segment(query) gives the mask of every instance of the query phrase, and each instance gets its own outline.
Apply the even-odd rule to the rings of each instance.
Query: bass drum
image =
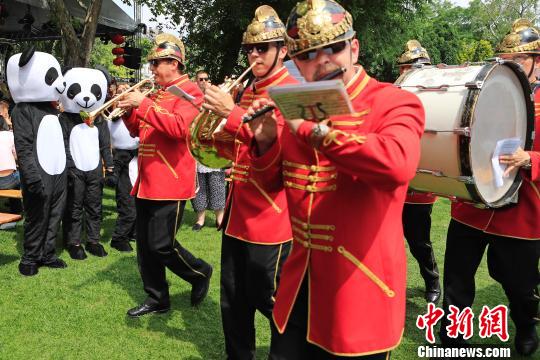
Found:
[[[520,139],[522,148],[531,149],[534,124],[534,108],[530,85],[526,76],[517,63],[498,60],[493,62],[477,65],[449,66],[424,66],[407,71],[396,81],[396,85],[417,95],[423,104],[426,115],[425,131],[421,141],[421,157],[417,174],[410,184],[410,188],[414,191],[432,193],[482,205],[486,207],[498,208],[517,201],[517,193],[522,181],[518,171],[513,171],[509,177],[503,179],[502,186],[496,186],[491,159],[498,140],[516,137]]]

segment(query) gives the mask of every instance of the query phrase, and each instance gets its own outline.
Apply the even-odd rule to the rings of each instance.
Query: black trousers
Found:
[[[29,191],[23,179],[22,185],[23,197],[23,202],[25,210],[24,225],[24,252],[21,261],[22,264],[33,265],[52,262],[57,259],[55,252],[56,238],[59,226],[65,206],[66,198],[66,172],[59,175],[42,175],[42,179],[44,190],[42,194],[36,194]]]
[[[135,223],[136,219],[135,200],[130,194],[133,187],[129,175],[129,163],[136,154],[136,150],[128,150],[116,149],[114,153],[114,169],[117,179],[116,192],[116,200],[118,216],[112,236],[112,243],[128,242],[131,239],[135,238]]]
[[[286,331],[282,334],[279,333],[274,323],[272,321],[272,336],[269,360],[302,360],[306,359],[313,360],[341,359],[390,360],[390,352],[381,353],[363,356],[339,356],[331,354],[319,347],[307,341],[308,305],[308,294],[307,277],[305,277],[287,324]]]
[[[255,359],[255,311],[258,310],[271,321],[271,314],[273,309],[275,292],[279,283],[281,268],[289,253],[291,242],[277,245],[265,245],[253,244],[228,236],[223,231],[221,261],[221,297],[220,301],[227,356],[228,359]]]
[[[148,296],[145,303],[150,304],[169,305],[169,293],[165,270],[167,268],[184,280],[192,284],[204,279],[210,265],[204,261],[195,257],[175,240],[176,231],[180,226],[186,201],[159,201],[140,199],[135,199],[137,215],[137,255],[139,267],[144,289]]]
[[[475,297],[475,275],[487,246],[487,260],[490,276],[501,284],[509,301],[510,314],[512,319],[517,327],[534,326],[535,322],[534,318],[538,316],[538,285],[540,281],[539,269],[540,241],[523,240],[487,234],[481,231],[451,219],[448,231],[445,256],[444,277],[444,297],[443,305],[445,314],[449,314],[449,306],[453,305],[461,309],[472,305]],[[449,323],[445,316],[441,323],[440,334],[443,344],[458,344],[463,342],[462,338],[453,339],[448,337],[446,333],[446,327]]]
[[[430,238],[431,220],[431,215],[433,204],[405,204],[402,215],[404,234],[409,246],[411,253],[418,263],[421,275],[425,282],[426,286],[432,285],[439,281],[439,271],[436,262]]]
[[[63,223],[64,242],[66,246],[75,245],[80,245],[82,242],[82,227],[84,222],[88,242],[97,243],[100,239],[100,232],[102,217],[103,177],[101,165],[98,169],[90,171],[82,171],[78,169],[71,169],[68,175],[67,202]]]

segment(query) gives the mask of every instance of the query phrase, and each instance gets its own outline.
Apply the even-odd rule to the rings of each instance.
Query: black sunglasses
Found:
[[[209,78],[208,77],[202,78],[203,77],[199,78],[198,77],[198,81],[209,81]]]
[[[309,51],[296,55],[296,59],[301,61],[314,60],[317,56],[318,50],[322,51],[328,55],[338,54],[344,50],[347,44],[347,41],[343,41],[328,45],[322,48],[313,49]]]
[[[162,62],[168,62],[171,60],[167,59],[154,59],[149,61],[150,65],[155,67],[160,66],[158,65]]]
[[[243,51],[247,54],[251,54],[256,49],[259,54],[263,54],[267,52],[269,50],[270,46],[271,43],[258,43],[256,44],[246,44],[242,46]]]

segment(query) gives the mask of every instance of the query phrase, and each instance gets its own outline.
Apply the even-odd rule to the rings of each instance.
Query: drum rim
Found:
[[[492,61],[485,64],[476,77],[475,82],[484,82],[490,75],[497,66],[508,66],[515,73],[524,92],[526,102],[526,110],[527,116],[524,150],[530,150],[533,142],[531,129],[534,130],[534,105],[532,101],[532,90],[525,73],[517,63],[496,58]],[[475,183],[465,185],[469,193],[474,200],[491,208],[499,208],[508,205],[509,201],[518,192],[523,180],[520,172],[518,171],[512,184],[502,198],[494,202],[490,202],[486,201],[478,189]],[[468,127],[472,128],[474,121],[474,115],[479,97],[482,90],[481,88],[476,89],[471,88],[468,92],[461,118],[461,127]],[[474,178],[472,170],[471,147],[471,137],[459,135],[460,167],[461,175]]]

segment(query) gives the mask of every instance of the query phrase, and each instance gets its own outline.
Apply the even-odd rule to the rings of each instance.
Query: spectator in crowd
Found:
[[[0,189],[20,189],[20,179],[16,164],[16,155],[13,132],[10,129],[9,124],[5,117],[0,117]],[[19,213],[22,211],[22,207],[20,199],[10,199],[10,211],[13,213]],[[7,102],[1,101],[0,106],[8,106]]]
[[[192,228],[193,231],[199,231],[204,226],[206,210],[214,210],[216,218],[216,227],[220,226],[222,222],[224,212],[226,195],[225,174],[224,169],[215,169],[207,167],[197,162],[197,169],[198,191],[195,198],[192,201],[193,210],[197,213],[197,219]],[[206,90],[206,87],[211,85],[208,74],[203,70],[199,70],[196,75],[196,83],[204,94]]]

